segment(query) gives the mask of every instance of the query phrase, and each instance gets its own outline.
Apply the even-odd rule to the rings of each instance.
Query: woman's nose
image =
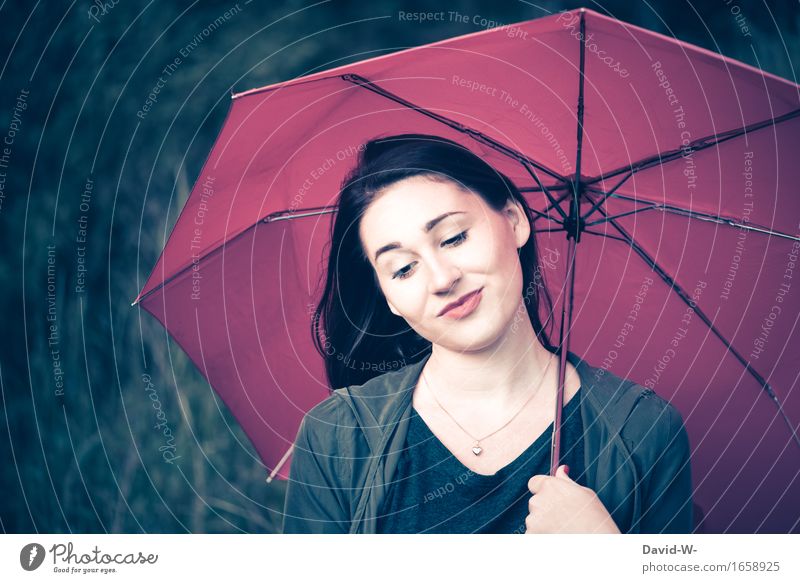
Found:
[[[430,271],[431,277],[430,282],[431,292],[437,294],[448,293],[454,287],[461,277],[461,272],[456,265],[442,258],[432,259],[430,266]]]

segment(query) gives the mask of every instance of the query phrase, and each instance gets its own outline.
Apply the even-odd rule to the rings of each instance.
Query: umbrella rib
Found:
[[[457,130],[468,135],[477,141],[484,143],[506,155],[515,159],[520,162],[534,179],[541,190],[565,220],[567,215],[556,203],[549,191],[541,181],[537,173],[531,168],[536,168],[557,179],[563,181],[563,177],[516,151],[474,129],[418,106],[382,88],[364,77],[354,74],[342,75],[345,80],[353,82],[400,104],[417,111]]]
[[[196,262],[198,264],[223,249],[228,245],[261,223],[269,223],[278,221],[319,215],[333,212],[337,209],[332,206],[330,207],[315,207],[311,208],[276,212],[266,216],[223,242],[222,244],[209,250],[202,255],[194,259],[191,263],[163,281],[133,302],[130,306],[135,306],[157,291],[163,288],[186,272],[193,268]]]
[[[633,171],[629,172],[610,190],[606,193],[601,192],[597,192],[602,195],[586,213],[581,217],[585,221],[593,213],[595,212],[606,199],[610,197],[633,175]]]
[[[563,224],[563,222],[550,218],[549,212],[555,208],[560,208],[560,203],[566,198],[572,194],[571,190],[567,190],[566,192],[553,202],[548,205],[543,213],[539,211],[534,211],[543,216],[551,219],[560,224]],[[537,216],[534,220],[534,222],[540,218],[542,218]]]
[[[609,223],[623,236],[626,241],[647,264],[667,283],[670,288],[676,292],[680,299],[690,307],[720,340],[762,387],[770,398],[776,405],[779,411],[790,430],[794,439],[800,448],[800,440],[785,412],[780,401],[769,383],[741,355],[715,326],[703,311],[696,304],[692,305],[692,300],[684,289],[653,259],[649,255],[631,236],[624,228],[617,224],[615,219],[609,217]],[[599,211],[605,215],[604,210]]]
[[[595,221],[590,222],[585,224],[586,227],[599,225],[607,222],[611,220],[620,218],[648,210],[651,210],[660,206],[661,205],[653,204],[646,207],[641,207],[631,211],[629,211],[615,215],[607,216],[602,219]]]
[[[333,206],[323,207],[316,207],[305,209],[296,210],[282,211],[272,213],[261,219],[259,222],[269,223],[281,220],[288,220],[313,216],[335,212],[337,207],[334,204]]]
[[[726,131],[719,134],[711,134],[693,141],[687,145],[663,153],[659,153],[642,159],[627,166],[621,167],[606,174],[594,178],[587,181],[588,184],[594,184],[600,181],[629,172],[633,174],[654,166],[664,164],[685,155],[701,150],[706,149],[748,133],[795,118],[800,116],[800,107],[780,116],[774,117],[739,128]]]
[[[471,137],[477,141],[483,143],[496,150],[520,162],[532,176],[552,204],[554,199],[537,175],[531,168],[535,168],[560,181],[565,181],[564,177],[515,150],[480,132],[460,123],[416,105],[379,86],[373,82],[359,75],[353,73],[342,75],[342,79],[367,89],[431,118]],[[559,212],[566,218],[563,210],[559,208]]]
[[[528,172],[535,180],[541,190],[549,200],[549,208],[555,208],[565,221],[567,219],[567,215],[553,197],[547,188],[543,184],[536,173],[526,161],[519,160]],[[564,224],[560,221],[553,219],[557,222]]]
[[[722,224],[745,230],[762,233],[771,236],[775,236],[795,241],[800,241],[800,236],[792,235],[749,222],[745,223],[729,217],[725,217],[699,211],[695,211],[672,205],[645,201],[649,203],[649,206],[643,207],[617,215],[607,216],[601,219],[587,223],[586,226],[592,226],[604,223],[610,220],[626,216],[643,211],[655,209],[679,215],[715,223]],[[611,198],[618,198],[634,202],[641,202],[641,201],[622,195],[615,195]]]
[[[594,231],[586,229],[582,232],[594,235],[619,241],[626,244],[629,244],[628,240],[624,239],[624,238],[613,235],[607,233]]]
[[[531,212],[537,215],[533,220],[534,222],[540,218],[546,218],[554,221],[559,224],[563,224],[562,222],[552,217],[544,212],[529,207]]]
[[[563,181],[564,177],[552,170],[538,163],[514,149],[499,142],[474,129],[417,105],[383,88],[366,78],[357,74],[349,73],[341,76],[344,80],[365,88],[404,106],[415,110],[421,113],[472,137],[501,152],[521,162],[526,162],[559,181]]]
[[[553,185],[547,188],[551,192],[570,189],[572,187],[568,184],[565,183]],[[517,187],[522,192],[542,192],[543,189],[538,187]]]

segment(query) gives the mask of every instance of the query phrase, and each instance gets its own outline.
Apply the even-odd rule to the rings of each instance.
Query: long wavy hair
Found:
[[[439,136],[419,134],[404,134],[370,140],[363,145],[356,165],[343,180],[331,229],[325,287],[312,319],[312,335],[316,349],[324,358],[330,389],[361,384],[380,374],[420,360],[431,351],[431,343],[411,328],[404,319],[393,314],[386,303],[375,272],[363,248],[359,234],[360,221],[369,205],[382,190],[399,181],[416,176],[424,176],[433,180],[448,180],[479,195],[493,209],[500,212],[510,198],[518,201],[532,226],[532,214],[526,201],[513,182],[464,146]],[[552,313],[552,303],[540,269],[534,231],[518,251],[523,277],[523,291],[528,316],[539,341],[549,352],[558,353],[540,319],[540,302],[545,302],[546,313]],[[552,317],[547,320],[552,327]]]

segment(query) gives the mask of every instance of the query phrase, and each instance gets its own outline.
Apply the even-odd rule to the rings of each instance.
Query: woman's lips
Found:
[[[459,305],[448,310],[442,314],[442,317],[453,319],[460,319],[469,315],[475,311],[480,303],[482,298],[482,287],[480,289],[470,295]]]

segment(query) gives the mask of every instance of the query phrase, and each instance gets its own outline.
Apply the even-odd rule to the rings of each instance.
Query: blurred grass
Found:
[[[0,134],[5,134],[19,90],[28,88],[30,96],[12,151],[0,214],[3,241],[0,280],[1,335],[0,528],[5,532],[277,532],[285,484],[263,482],[267,473],[241,429],[190,361],[153,318],[130,305],[157,258],[222,123],[230,93],[294,77],[334,59],[358,60],[381,52],[348,57],[363,51],[411,46],[477,30],[476,26],[445,22],[409,25],[397,22],[397,11],[454,10],[511,24],[579,3],[543,2],[541,10],[521,2],[468,1],[437,8],[426,2],[325,3],[264,29],[267,24],[311,3],[287,2],[280,5],[256,0],[197,46],[170,78],[144,121],[135,116],[162,69],[208,24],[236,3],[232,2],[119,3],[96,24],[87,17],[88,5],[51,4],[30,16],[28,3],[7,3],[0,12],[5,34],[0,37],[4,67],[0,89]],[[702,22],[683,3],[631,3],[620,0],[602,5],[617,17],[693,42],[792,79],[800,51],[796,2],[775,2],[762,6],[741,3],[753,31],[752,41],[744,39],[723,2],[693,2]],[[65,383],[64,398],[56,398],[47,325],[47,244],[55,245],[58,342]],[[88,176],[94,181],[88,225],[86,293],[76,294],[76,239],[81,194]],[[178,464],[165,463],[159,449],[165,443],[141,374],[149,374],[173,434]],[[388,15],[394,17],[335,27],[348,22]]]

